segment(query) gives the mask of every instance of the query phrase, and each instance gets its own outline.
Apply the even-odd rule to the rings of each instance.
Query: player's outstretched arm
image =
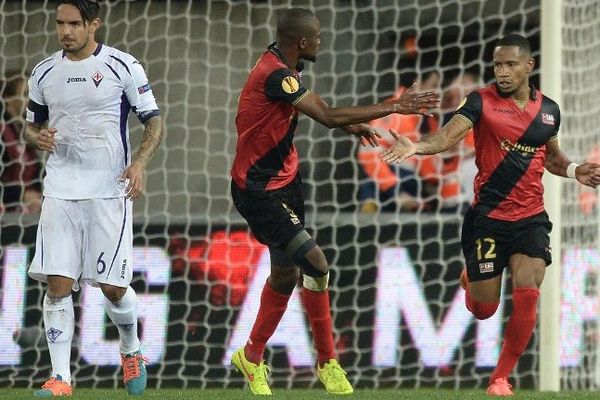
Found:
[[[576,165],[569,160],[565,154],[560,148],[557,140],[552,140],[546,143],[546,153],[545,168],[554,175],[565,177],[573,177],[582,184],[590,187],[595,188],[600,184],[600,164],[592,163],[585,163],[581,165]],[[573,164],[573,172],[569,172],[570,165]]]
[[[371,105],[364,106],[342,107],[331,107],[319,96],[313,92],[309,92],[293,106],[299,111],[329,128],[340,127],[346,125],[351,125],[366,122],[386,116],[393,113],[408,114],[426,114],[433,108],[439,107],[440,101],[439,93],[435,92],[415,93],[413,86],[411,89],[407,90],[397,99]]]
[[[38,123],[27,123],[24,135],[27,143],[38,150],[53,152],[55,147],[55,141],[54,137],[58,129],[53,128],[49,128],[43,129],[43,125]]]
[[[147,165],[156,151],[163,137],[163,129],[162,118],[159,116],[153,116],[145,122],[145,128],[140,146],[134,155],[131,164],[126,168],[121,177],[122,180],[130,180],[125,191],[127,198],[136,199],[140,196],[144,188],[144,172]]]
[[[377,131],[377,130],[370,125],[365,123],[359,123],[361,124],[345,125],[340,128],[351,135],[356,136],[360,141],[362,145],[367,146],[377,147],[379,144],[378,139],[383,138]]]
[[[467,134],[471,128],[471,123],[465,118],[456,114],[450,121],[439,130],[420,141],[414,143],[404,137],[391,132],[397,142],[381,153],[381,158],[385,161],[391,163],[398,163],[415,154],[424,155],[436,154],[444,151],[452,147],[462,140]]]

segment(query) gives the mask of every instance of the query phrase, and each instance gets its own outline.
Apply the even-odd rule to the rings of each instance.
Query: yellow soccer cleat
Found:
[[[317,366],[317,374],[319,379],[322,383],[329,394],[334,395],[343,395],[352,394],[353,390],[352,386],[346,377],[346,373],[335,358],[328,361],[330,362],[325,363],[323,367]]]
[[[243,346],[234,352],[232,356],[231,362],[243,375],[252,393],[256,395],[273,395],[267,381],[267,376],[269,369],[262,360],[258,365],[251,362],[245,356]]]

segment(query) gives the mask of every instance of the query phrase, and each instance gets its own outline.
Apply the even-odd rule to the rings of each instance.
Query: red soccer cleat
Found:
[[[64,381],[63,381],[61,375],[56,375],[58,376],[52,378],[45,382],[41,389],[34,392],[34,397],[45,398],[63,396],[72,396],[72,386]]]
[[[489,385],[485,393],[490,396],[513,396],[513,392],[511,391],[512,385],[509,383],[507,378],[502,378],[498,378]]]

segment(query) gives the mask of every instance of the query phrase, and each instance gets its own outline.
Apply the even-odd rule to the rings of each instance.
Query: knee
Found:
[[[299,275],[298,268],[294,267],[290,267],[288,268],[283,268],[273,269],[269,278],[269,283],[274,290],[279,293],[288,295],[292,293],[298,281]]]
[[[123,288],[109,285],[100,285],[100,287],[106,299],[112,303],[117,303],[125,294],[127,290],[127,288]]]
[[[316,242],[310,236],[307,232],[303,230],[296,235],[285,247],[284,251],[289,258],[294,264],[301,268],[305,275],[316,277],[322,277],[328,273],[328,264],[325,256],[323,252],[318,246]]]
[[[473,300],[470,305],[470,310],[476,319],[480,320],[484,320],[489,318],[495,314],[499,305],[499,302],[493,303],[485,303]]]
[[[47,291],[46,293],[48,297],[54,299],[58,299],[66,297],[70,295],[72,290],[73,281],[72,279],[60,276],[48,276],[47,281]]]
[[[322,250],[318,247],[314,247],[313,249],[306,254],[306,259],[310,265],[308,271],[304,271],[305,275],[316,277],[322,277],[328,274],[329,266],[326,258]]]

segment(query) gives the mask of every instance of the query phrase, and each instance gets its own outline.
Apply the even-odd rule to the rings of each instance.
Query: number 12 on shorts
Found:
[[[483,260],[487,260],[496,258],[495,247],[496,247],[495,243],[495,239],[487,237],[482,239],[481,238],[476,240],[477,258],[479,261]],[[484,246],[487,247],[487,252],[486,250],[484,254]]]

